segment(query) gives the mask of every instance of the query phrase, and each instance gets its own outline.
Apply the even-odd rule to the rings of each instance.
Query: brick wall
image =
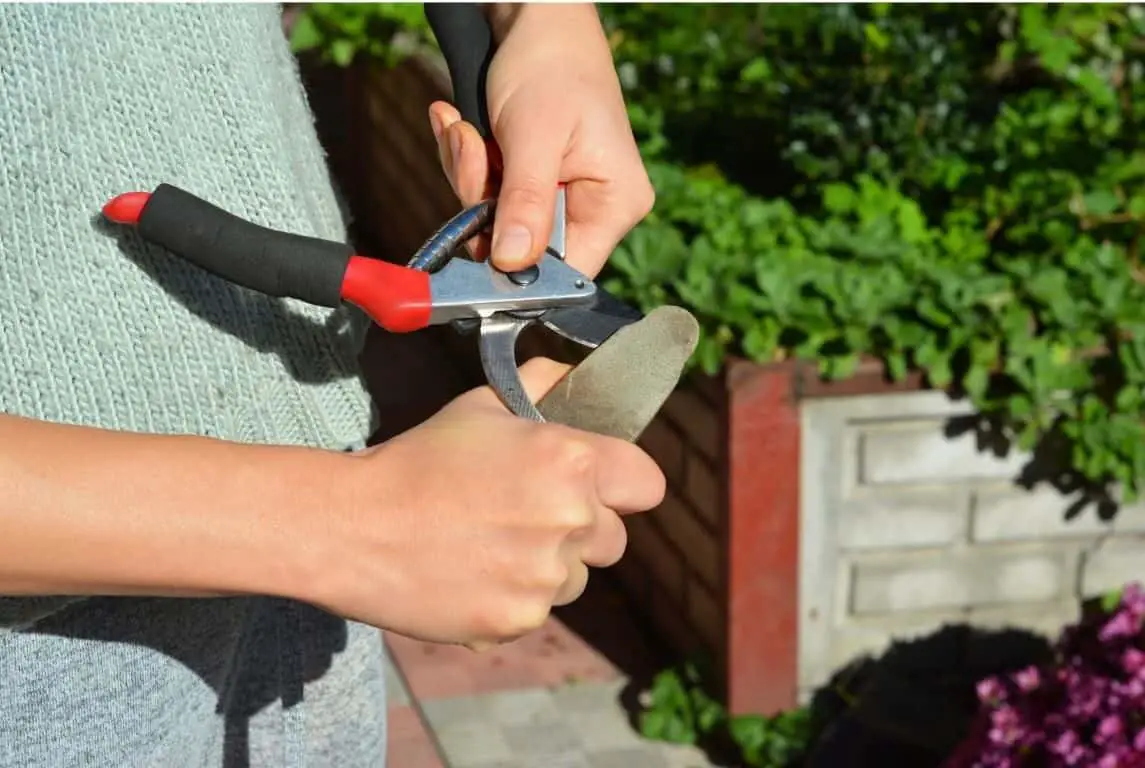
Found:
[[[1092,507],[1073,517],[1071,499],[1044,485],[1028,491],[1013,482],[1031,457],[1016,452],[1003,458],[978,448],[976,435],[947,436],[950,418],[970,413],[938,392],[915,392],[803,401],[800,670],[799,683],[804,692],[825,679],[831,671],[861,653],[878,651],[894,637],[932,631],[947,621],[990,626],[1019,626],[1051,635],[1077,615],[1078,601],[1145,575],[1145,505],[1124,508],[1112,523],[1100,520]]]
[[[682,652],[706,651],[721,660],[726,639],[726,550],[724,546],[726,454],[723,436],[724,408],[718,389],[703,381],[675,391],[638,443],[658,462],[669,482],[665,502],[650,514],[628,517],[629,549],[623,561],[614,571],[631,596],[673,645]]]

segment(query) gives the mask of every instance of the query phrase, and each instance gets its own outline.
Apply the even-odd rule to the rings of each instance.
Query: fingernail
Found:
[[[494,259],[503,268],[511,268],[527,259],[532,249],[532,237],[530,232],[524,227],[520,225],[513,225],[499,234],[493,244],[492,254]]]
[[[431,109],[429,112],[429,119],[434,136],[436,140],[440,141],[441,135],[443,131],[443,124],[439,116],[435,110]]]

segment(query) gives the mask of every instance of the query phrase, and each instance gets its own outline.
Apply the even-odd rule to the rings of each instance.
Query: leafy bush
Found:
[[[633,118],[659,192],[656,212],[618,249],[608,286],[647,307],[666,300],[690,307],[705,327],[697,361],[711,372],[731,353],[762,362],[791,357],[818,361],[824,376],[845,377],[863,354],[881,358],[892,378],[920,368],[934,385],[963,391],[980,411],[997,418],[1025,450],[1052,433],[1070,447],[1070,468],[1094,484],[1119,483],[1132,498],[1145,474],[1145,294],[1137,254],[1145,197],[1137,188],[1145,165],[1135,134],[1145,101],[1144,12],[1135,6],[875,5],[836,6],[626,6],[607,10],[619,68],[633,104]]]
[[[409,3],[396,4],[374,3],[315,3],[305,5],[298,14],[291,28],[290,39],[292,49],[297,53],[316,51],[326,61],[339,66],[348,66],[357,56],[366,56],[391,66],[422,46],[432,45],[432,35],[421,4]]]
[[[979,727],[947,767],[1000,768],[1090,766],[1098,768],[1142,768],[1145,764],[1145,591],[1139,583],[1128,586],[1110,608],[1095,612],[1064,632],[1059,642],[1057,663],[1048,669],[1031,667],[1006,678],[985,680],[978,688],[984,711]]]
[[[704,687],[706,677],[695,664],[687,664],[680,668],[664,670],[657,675],[648,693],[646,706],[640,717],[640,731],[645,738],[681,744],[719,746],[728,741],[733,745],[741,765],[747,768],[792,768],[800,764],[811,739],[810,714],[805,707],[783,712],[770,717],[750,715],[733,717],[715,700],[709,696]]]
[[[668,301],[688,307],[703,325],[696,363],[712,373],[732,354],[763,362],[794,358],[816,361],[825,377],[845,377],[863,355],[878,358],[894,378],[921,369],[933,385],[964,393],[1025,450],[1050,437],[1068,447],[1069,475],[1135,496],[1145,476],[1145,279],[1137,251],[1145,222],[1145,158],[1136,136],[1145,108],[1145,9],[1127,5],[818,4],[601,5],[638,139],[658,192],[657,210],[622,243],[604,276],[608,288],[646,308]],[[352,49],[376,53],[374,42],[356,42],[371,19],[406,17],[417,6],[379,5],[308,11],[333,58],[344,60]],[[424,21],[403,20],[415,35],[424,35]]]

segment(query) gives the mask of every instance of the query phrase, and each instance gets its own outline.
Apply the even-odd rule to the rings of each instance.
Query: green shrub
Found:
[[[695,362],[713,372],[732,354],[763,362],[795,357],[817,362],[825,377],[846,377],[863,355],[883,360],[892,378],[921,369],[933,384],[963,393],[1027,450],[1051,435],[1069,448],[1070,471],[1095,484],[1117,483],[1132,498],[1145,478],[1145,295],[1138,251],[1145,215],[1145,157],[1136,134],[1145,106],[1145,10],[1128,5],[904,4],[835,5],[601,5],[637,135],[658,192],[657,210],[622,243],[604,276],[608,288],[646,308],[665,302],[681,303],[698,316],[704,333]]]
[[[423,45],[433,45],[432,34],[420,3],[385,4],[381,3],[313,3],[302,6],[290,32],[291,47],[297,53],[316,51],[324,60],[339,66],[348,66],[357,56],[367,56],[391,66]]]
[[[647,739],[719,749],[730,744],[744,768],[790,768],[801,764],[813,740],[811,712],[805,706],[781,712],[772,716],[750,715],[733,716],[705,691],[704,684],[711,677],[696,663],[687,663],[680,667],[663,670],[655,677],[647,694],[647,702],[640,716],[640,732]]]

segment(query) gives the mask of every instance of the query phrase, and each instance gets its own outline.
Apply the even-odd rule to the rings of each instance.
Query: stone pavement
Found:
[[[631,674],[642,678],[659,667],[658,660],[604,589],[596,586],[575,609],[565,610],[540,630],[521,640],[478,655],[462,648],[423,643],[392,635],[384,636],[390,658],[390,730],[388,768],[715,768],[699,750],[645,741],[633,730],[625,704],[635,696],[627,691]]]

